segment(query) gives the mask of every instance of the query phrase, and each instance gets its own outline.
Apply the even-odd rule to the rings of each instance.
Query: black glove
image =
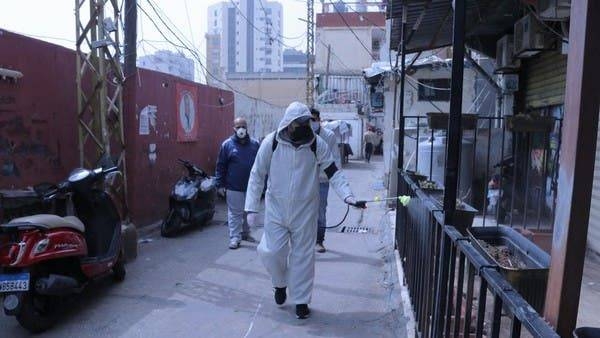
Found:
[[[362,209],[366,209],[367,208],[366,203],[368,202],[360,200],[362,201],[356,201],[354,205],[354,207]]]
[[[357,208],[366,209],[366,201],[356,201],[354,197],[352,196],[348,196],[344,201],[344,202]]]

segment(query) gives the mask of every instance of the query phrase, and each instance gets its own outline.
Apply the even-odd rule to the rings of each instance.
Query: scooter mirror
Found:
[[[88,177],[91,173],[89,170],[81,168],[76,168],[78,169],[73,170],[69,176],[68,181],[72,183],[80,181]]]

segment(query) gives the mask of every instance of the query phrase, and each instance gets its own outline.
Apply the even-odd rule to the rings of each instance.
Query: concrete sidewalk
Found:
[[[96,283],[74,298],[62,310],[56,326],[39,337],[298,337],[405,337],[407,325],[400,299],[400,292],[391,237],[392,230],[388,215],[382,205],[370,204],[359,223],[360,210],[351,210],[348,218],[342,226],[327,233],[325,243],[329,252],[317,255],[315,287],[311,306],[312,314],[308,320],[295,319],[295,308],[292,303],[278,308],[274,302],[270,279],[256,254],[256,245],[244,242],[239,250],[228,250],[228,231],[225,225],[225,206],[221,204],[213,222],[204,228],[192,229],[173,238],[161,238],[156,228],[140,231],[139,258],[127,265],[127,278],[120,284],[109,279]],[[382,163],[375,158],[372,163],[350,162],[347,167],[346,174],[358,199],[371,199],[378,193],[383,196],[385,192],[373,189],[381,185]],[[29,337],[12,317],[0,316],[0,337]],[[342,218],[347,208],[332,191],[328,216],[330,224],[337,224]],[[261,235],[263,229],[255,229],[256,238]]]
[[[351,209],[348,219],[339,227],[327,232],[325,244],[329,251],[317,255],[315,287],[311,307],[311,317],[306,320],[295,319],[293,303],[280,307],[275,305],[269,278],[256,253],[255,246],[244,242],[243,247],[237,250],[227,250],[215,256],[205,265],[191,267],[196,273],[187,278],[169,282],[172,293],[168,301],[179,306],[168,309],[156,309],[149,312],[122,335],[129,337],[161,337],[166,332],[178,337],[400,337],[406,337],[405,322],[399,295],[397,271],[389,240],[381,231],[381,220],[387,215],[383,205],[371,205],[364,213],[363,221],[359,225],[360,211]],[[384,191],[374,189],[381,184],[382,163],[376,160],[371,163],[350,162],[344,170],[358,199],[372,199],[375,194],[384,195]],[[195,254],[200,254],[209,248],[203,243],[207,241],[222,248],[227,245],[226,228],[222,226],[222,220],[214,220],[216,224],[203,231]],[[329,197],[328,224],[337,224],[343,217],[346,210],[345,205],[332,190]],[[160,250],[157,246],[166,239],[159,239],[146,245],[145,249]],[[347,231],[356,230],[343,227],[368,227],[368,233]],[[259,239],[263,229],[256,229],[255,234]],[[387,234],[391,237],[391,229],[387,223]],[[140,260],[144,260],[143,251]]]

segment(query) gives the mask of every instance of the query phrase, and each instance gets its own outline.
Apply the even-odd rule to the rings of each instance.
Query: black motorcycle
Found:
[[[214,183],[214,179],[208,176],[204,171],[188,161],[177,159],[187,170],[187,175],[179,179],[175,184],[172,190],[169,200],[169,211],[161,226],[161,235],[164,237],[171,237],[178,231],[185,227],[193,225],[204,225],[213,218],[215,211],[216,188]]]

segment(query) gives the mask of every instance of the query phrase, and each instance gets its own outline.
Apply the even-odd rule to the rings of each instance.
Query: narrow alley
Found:
[[[107,280],[68,301],[62,318],[54,328],[40,337],[318,337],[406,337],[406,322],[402,309],[392,244],[393,236],[388,222],[382,222],[387,212],[381,205],[371,204],[364,214],[364,221],[359,225],[359,210],[351,210],[347,220],[339,227],[328,232],[325,244],[328,251],[317,256],[315,288],[313,294],[311,318],[305,321],[297,320],[293,314],[293,305],[287,304],[280,308],[274,303],[269,278],[258,258],[255,244],[244,243],[239,250],[228,250],[227,245],[227,229],[223,224],[226,219],[223,203],[211,224],[203,229],[192,229],[174,238],[166,239],[159,236],[158,228],[140,235],[139,258],[128,265],[128,276],[121,285]],[[368,164],[352,160],[345,171],[357,196],[364,199],[380,194],[382,163],[380,157]],[[3,316],[0,320],[0,331],[4,337],[25,337],[29,334],[11,317]],[[337,224],[347,209],[334,193],[329,195],[328,223]],[[368,233],[345,231],[353,230],[344,227],[368,228]],[[387,237],[382,231],[382,225],[387,228]],[[255,235],[261,235],[262,229],[256,229]]]

